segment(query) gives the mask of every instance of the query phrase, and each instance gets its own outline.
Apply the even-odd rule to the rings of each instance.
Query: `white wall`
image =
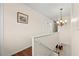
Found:
[[[32,35],[45,34],[50,33],[49,26],[49,21],[50,23],[49,19],[37,12],[33,10],[27,6],[23,4],[4,4],[4,47],[5,51],[4,49],[4,55],[11,55],[17,52],[30,46],[31,46],[32,40],[31,42],[32,38]],[[21,12],[26,14],[29,15],[28,24],[17,23],[17,12]]]
[[[77,56],[79,56],[79,4],[75,3],[77,4],[73,4],[72,9],[72,17],[71,22],[72,28],[71,26],[72,33],[71,37],[72,35],[72,41],[71,39],[72,43],[71,46],[72,44],[72,55]]]
[[[65,44],[70,44],[70,19],[71,21],[70,17],[68,18],[67,19],[67,24],[65,24],[61,27],[62,26],[58,26],[59,37],[60,41],[64,43]]]
[[[71,30],[69,29],[71,29],[70,25],[71,17],[69,16],[70,17],[66,17],[67,22],[68,23],[62,26],[63,27],[59,26],[58,28],[59,40],[60,42],[64,44],[64,52],[65,56],[67,56],[71,55]],[[70,11],[71,11],[71,10],[70,9]]]

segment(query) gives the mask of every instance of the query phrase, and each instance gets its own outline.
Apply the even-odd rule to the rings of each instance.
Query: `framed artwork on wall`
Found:
[[[20,12],[17,12],[17,22],[19,23],[28,24],[28,15],[25,14]]]

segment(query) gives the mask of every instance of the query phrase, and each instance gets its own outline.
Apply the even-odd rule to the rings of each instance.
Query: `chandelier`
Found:
[[[62,17],[62,12],[63,8],[60,8],[60,20],[57,20],[56,22],[58,26],[62,26],[67,23],[67,20],[63,20]]]

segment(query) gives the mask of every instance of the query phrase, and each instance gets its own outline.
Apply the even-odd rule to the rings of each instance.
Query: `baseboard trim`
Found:
[[[19,52],[30,47],[32,47],[32,44],[28,45],[28,46],[21,49],[15,52],[8,56],[12,56],[18,52]]]
[[[20,55],[17,53],[21,53],[26,50],[32,48],[32,46],[31,46],[27,48],[25,48],[25,49],[16,53],[10,56],[18,56]],[[18,54],[19,55],[17,55],[17,54]],[[30,55],[29,54],[29,56],[30,56]]]

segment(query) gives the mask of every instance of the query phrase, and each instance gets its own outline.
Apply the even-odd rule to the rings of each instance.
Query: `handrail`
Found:
[[[34,36],[34,38],[38,38],[48,36],[52,35],[53,34],[48,34],[44,35]]]
[[[57,32],[53,33],[52,33],[44,35],[33,36],[34,38],[38,38],[42,37],[49,36],[56,33]]]

